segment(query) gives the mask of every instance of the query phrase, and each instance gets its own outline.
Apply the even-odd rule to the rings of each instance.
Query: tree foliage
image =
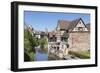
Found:
[[[42,48],[45,48],[46,44],[47,46],[48,44],[47,38],[41,38],[40,40],[40,44]]]
[[[62,40],[66,42],[68,42],[69,34],[68,32],[64,32],[62,36]]]
[[[24,61],[33,61],[34,60],[34,56],[36,52],[35,50],[37,49],[35,47],[40,45],[41,46],[41,50],[42,50],[46,47],[48,43],[47,38],[44,37],[44,38],[37,39],[39,38],[35,37],[35,34],[31,33],[33,32],[30,32],[28,28],[26,29],[24,29]]]
[[[29,61],[34,60],[35,49],[35,45],[36,47],[38,43],[37,44],[37,39],[33,36],[32,35],[31,31],[30,33],[28,29],[24,29],[24,57],[25,61]],[[29,57],[29,58],[28,59],[28,57]]]

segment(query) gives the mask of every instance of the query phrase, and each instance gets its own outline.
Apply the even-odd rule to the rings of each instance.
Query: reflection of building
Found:
[[[90,48],[90,24],[87,24],[87,26],[81,18],[77,18],[79,19],[76,19],[72,21],[63,20],[59,20],[55,31],[49,32],[49,38],[48,36],[49,42],[56,42],[57,43],[58,41],[59,45],[59,51],[60,49],[64,49],[67,48],[65,49],[69,48],[76,51],[85,50],[89,50]]]

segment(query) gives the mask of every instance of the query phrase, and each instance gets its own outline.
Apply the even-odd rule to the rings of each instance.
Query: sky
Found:
[[[45,31],[46,27],[48,30],[49,31],[51,31],[55,29],[57,25],[58,20],[67,20],[71,21],[77,19],[78,18],[82,18],[85,24],[89,23],[90,21],[90,14],[76,13],[68,13],[54,12],[44,12],[30,11],[24,11],[24,23],[28,25],[32,25],[33,28],[38,31]]]

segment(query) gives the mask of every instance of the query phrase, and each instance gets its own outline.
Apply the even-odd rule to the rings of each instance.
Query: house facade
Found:
[[[57,24],[57,26],[55,30],[49,33],[49,38],[48,36],[49,42],[49,43],[50,45],[48,46],[56,46],[56,44],[57,44],[60,44],[55,48],[53,49],[58,50],[61,52],[61,50],[64,54],[64,55],[68,54],[68,50],[78,51],[85,50],[90,50],[90,25],[87,26],[81,18],[76,19],[71,21],[65,20],[59,20]],[[54,43],[55,42],[57,43],[55,44],[51,45],[50,43]]]

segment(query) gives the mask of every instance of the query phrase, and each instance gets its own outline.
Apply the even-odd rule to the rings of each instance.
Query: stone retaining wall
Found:
[[[68,41],[69,45],[69,49],[75,51],[88,50],[90,50],[90,32],[73,32],[68,35],[70,35]]]

